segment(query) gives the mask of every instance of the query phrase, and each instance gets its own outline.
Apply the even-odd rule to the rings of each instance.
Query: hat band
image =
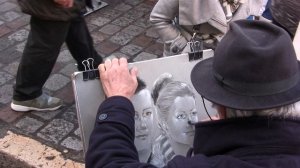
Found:
[[[252,96],[264,96],[271,95],[283,92],[293,87],[298,83],[299,79],[299,74],[298,72],[294,75],[287,79],[286,79],[279,81],[268,83],[248,83],[238,82],[226,79],[222,76],[216,72],[214,70],[214,74],[215,78],[221,85],[223,87],[226,89],[241,95]]]

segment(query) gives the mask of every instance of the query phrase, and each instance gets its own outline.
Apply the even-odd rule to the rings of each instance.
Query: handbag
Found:
[[[65,8],[55,3],[54,0],[18,0],[18,3],[22,11],[23,12],[32,16],[36,17],[40,19],[52,21],[68,21],[79,16],[82,12],[83,9],[85,9],[85,5],[84,1],[79,1],[75,0],[74,3],[73,7],[69,8]]]

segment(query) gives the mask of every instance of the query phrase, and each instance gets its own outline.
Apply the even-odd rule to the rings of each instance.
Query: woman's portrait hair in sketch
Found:
[[[158,120],[159,126],[161,130],[161,134],[155,141],[153,151],[154,159],[152,163],[160,166],[164,166],[158,162],[162,161],[165,163],[171,159],[176,155],[184,155],[184,157],[191,146],[192,146],[194,137],[194,128],[193,123],[197,122],[198,118],[195,101],[195,96],[191,87],[187,83],[179,81],[174,80],[171,74],[165,73],[160,75],[158,79],[154,83],[152,94],[154,102],[156,106],[157,110]]]
[[[154,139],[154,134],[153,132],[154,124],[153,124],[155,108],[153,103],[153,99],[152,99],[150,90],[146,88],[146,85],[144,81],[139,78],[138,79],[138,86],[134,95],[131,99],[132,102],[135,109],[135,138],[134,142],[138,152],[140,161],[143,162],[148,162],[149,158],[151,157],[152,149],[152,142]]]

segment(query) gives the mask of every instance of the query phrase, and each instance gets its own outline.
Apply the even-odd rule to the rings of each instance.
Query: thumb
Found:
[[[133,67],[130,71],[131,78],[132,78],[136,85],[137,85],[137,81],[138,69],[135,67]]]
[[[135,67],[133,67],[130,71],[130,73],[131,77],[136,78],[138,74],[138,69]]]

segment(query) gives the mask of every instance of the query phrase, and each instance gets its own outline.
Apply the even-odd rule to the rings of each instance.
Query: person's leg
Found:
[[[15,102],[32,100],[42,95],[42,88],[49,76],[55,63],[59,53],[61,46],[65,40],[68,29],[70,24],[69,22],[65,22],[47,21],[32,17],[30,23],[31,29],[28,38],[18,69],[16,79],[16,83],[14,87],[13,100],[13,104],[15,100]]]
[[[97,52],[94,47],[93,42],[93,40],[90,34],[85,21],[83,17],[81,16],[71,21],[71,24],[66,39],[66,43],[72,55],[77,62],[78,66],[78,70],[82,71],[84,70],[84,66],[82,65],[82,61],[87,59],[89,58],[93,58],[94,60],[94,68],[98,68],[97,67],[101,62],[102,64],[102,58]]]

